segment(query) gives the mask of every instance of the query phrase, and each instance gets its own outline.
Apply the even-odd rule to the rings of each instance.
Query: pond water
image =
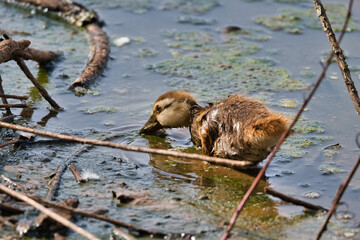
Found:
[[[90,49],[85,31],[42,14],[40,10],[29,10],[0,2],[0,30],[5,30],[16,40],[29,39],[33,47],[46,50],[63,50],[62,58],[49,67],[39,68],[35,63],[27,62],[32,72],[65,111],[52,115],[47,104],[12,61],[1,65],[0,72],[6,94],[30,95],[31,110],[14,110],[19,116],[15,121],[31,127],[88,138],[99,138],[120,134],[114,141],[129,145],[197,152],[192,143],[187,129],[168,130],[165,138],[138,135],[138,131],[150,115],[153,103],[159,95],[170,90],[187,90],[203,104],[221,99],[229,94],[240,93],[259,99],[272,109],[292,117],[303,101],[308,86],[315,82],[322,68],[320,62],[329,50],[329,44],[322,30],[317,29],[317,22],[305,13],[313,8],[312,1],[253,1],[239,0],[217,1],[158,1],[136,0],[88,1],[82,0],[82,4],[97,11],[100,17],[106,24],[104,28],[111,42],[120,37],[130,37],[130,43],[121,47],[112,45],[111,58],[103,75],[85,94],[75,93],[67,88],[79,75],[86,64]],[[95,147],[75,158],[76,165],[82,171],[95,173],[100,178],[77,184],[69,170],[64,173],[57,201],[71,196],[80,198],[80,208],[105,208],[110,216],[150,229],[178,233],[189,233],[197,239],[219,239],[234,210],[261,167],[246,172],[195,161]],[[328,208],[338,188],[349,172],[360,152],[355,143],[355,136],[360,130],[359,119],[350,100],[338,67],[334,63],[329,69],[327,75],[296,128],[297,133],[290,137],[279,152],[240,216],[231,239],[310,239],[315,237],[325,215],[310,213],[302,208],[281,201],[264,193],[263,188],[269,186],[281,192]],[[0,173],[17,180],[22,184],[36,188],[35,193],[44,196],[47,188],[47,176],[56,170],[57,166],[83,146],[75,144],[36,144],[17,148],[7,147],[0,150]],[[360,174],[356,173],[342,200],[346,204],[340,207],[337,219],[333,218],[323,239],[360,239]],[[351,30],[345,36],[342,46],[347,56],[353,79],[360,89],[360,50],[357,43],[360,36],[360,4],[355,0]],[[112,225],[82,218],[77,218],[77,224],[102,239],[110,239]],[[140,200],[124,206],[112,198],[112,191],[136,196]],[[225,34],[221,31],[228,26],[239,26],[241,32]],[[275,16],[274,21],[283,29],[273,30],[274,25],[258,24]],[[341,20],[341,6],[336,5],[334,23]],[[19,220],[26,222],[34,219],[34,212]],[[344,4],[342,0],[331,0],[323,3]],[[11,234],[9,229],[0,229],[0,235]],[[79,235],[68,233],[69,239],[79,239]],[[2,129],[3,134],[12,136],[13,132]],[[349,214],[344,214],[345,205],[349,208]],[[219,65],[232,65],[227,70]],[[340,143],[340,148],[328,147]],[[289,17],[286,12],[292,9]]]

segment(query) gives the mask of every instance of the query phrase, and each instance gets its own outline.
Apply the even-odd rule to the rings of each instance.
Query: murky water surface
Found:
[[[78,75],[86,64],[90,49],[85,31],[34,12],[0,2],[0,29],[8,31],[14,39],[29,39],[35,48],[64,51],[62,58],[51,66],[40,68],[34,63],[28,62],[30,69],[51,95],[66,110],[57,114],[50,114],[47,104],[12,61],[1,65],[0,72],[4,82],[5,93],[29,96],[33,109],[25,111],[13,111],[20,115],[16,122],[36,128],[90,138],[99,138],[120,134],[115,142],[138,146],[199,152],[190,141],[188,129],[169,130],[165,138],[139,136],[138,131],[148,118],[154,101],[164,92],[175,89],[189,91],[202,103],[218,100],[236,92],[258,98],[274,110],[293,116],[303,100],[307,89],[316,79],[321,70],[319,63],[329,49],[325,35],[308,13],[313,6],[311,1],[242,1],[238,0],[218,1],[115,1],[80,1],[84,5],[96,10],[106,24],[104,28],[112,42],[120,37],[130,37],[130,43],[121,47],[113,45],[111,49],[111,59],[103,75],[84,96],[78,96],[67,88]],[[256,175],[259,169],[242,172],[201,162],[95,147],[77,157],[74,162],[82,172],[95,173],[100,178],[77,184],[69,170],[64,173],[57,201],[72,196],[80,198],[80,208],[108,208],[108,215],[146,228],[168,232],[192,234],[196,239],[219,239],[234,210]],[[312,239],[325,217],[320,214],[314,214],[265,194],[262,189],[267,185],[281,192],[328,208],[337,189],[348,173],[360,152],[355,143],[355,134],[360,131],[359,118],[355,112],[337,66],[333,65],[296,128],[297,133],[288,139],[262,179],[238,220],[231,239]],[[55,144],[48,145],[40,144],[1,149],[0,173],[17,180],[23,185],[35,188],[34,192],[44,197],[47,186],[47,176],[82,146],[74,144]],[[333,219],[324,239],[358,239],[360,215],[360,176],[357,172],[343,199],[350,211],[350,218],[340,219],[345,207],[341,207],[337,220]],[[359,86],[360,51],[358,46],[360,6],[355,0],[353,22],[342,44],[355,81]],[[106,223],[78,218],[77,224],[103,239],[109,239],[113,227]],[[112,191],[134,195],[139,200],[123,206],[112,198]],[[229,25],[242,27],[239,33],[224,34],[221,30]],[[341,7],[335,7],[336,19],[341,17]],[[31,221],[34,215],[28,214],[22,221]],[[79,239],[78,235],[70,232],[69,239]],[[0,234],[5,235],[12,231],[2,228]],[[339,4],[344,2],[333,0],[325,3]],[[3,134],[13,134],[2,129]],[[276,22],[276,30],[270,22]],[[338,143],[340,147],[328,147]]]

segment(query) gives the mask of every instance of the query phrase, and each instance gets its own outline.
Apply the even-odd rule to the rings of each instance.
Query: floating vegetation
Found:
[[[194,16],[181,16],[177,18],[177,22],[185,24],[200,25],[211,25],[216,23],[216,20],[214,19],[210,19]]]
[[[140,50],[139,48],[135,54],[136,57],[140,57],[142,58],[147,57],[151,57],[156,55],[157,53],[156,51],[148,48],[141,48]]]
[[[298,102],[296,100],[288,99],[282,99],[280,103],[281,108],[282,107],[289,108],[297,108],[298,106]]]
[[[112,113],[117,112],[117,109],[114,107],[96,107],[94,108],[86,108],[80,109],[84,112],[88,114],[101,113],[99,112]]]
[[[304,194],[304,197],[309,198],[316,199],[314,198],[319,198],[321,194],[319,192],[311,191],[312,192],[308,192]]]
[[[307,0],[245,0],[248,2],[258,2],[271,1],[281,3],[288,3],[295,4],[303,2],[307,2]]]
[[[323,133],[324,131],[324,130],[321,123],[317,121],[312,121],[306,120],[303,118],[301,118],[295,125],[293,129],[295,132],[304,134],[311,133]]]
[[[207,12],[215,7],[219,4],[217,0],[170,0],[166,0],[162,3],[161,10],[168,10],[177,9],[184,13],[203,14]]]
[[[126,10],[127,11],[135,13],[140,14],[144,13],[153,8],[152,4],[150,0],[114,0],[108,1],[88,0],[79,0],[79,2],[84,4],[85,6],[89,6],[92,8],[122,8]]]
[[[321,171],[323,175],[331,175],[339,173],[343,173],[346,172],[345,170],[341,168],[341,165],[337,163],[332,162],[320,166],[320,171]]]
[[[178,50],[172,54],[174,59],[168,60],[152,65],[147,68],[172,77],[166,81],[168,85],[184,90],[188,90],[202,97],[202,100],[213,101],[215,96],[221,98],[237,92],[246,93],[258,91],[286,91],[299,90],[304,88],[306,84],[300,80],[291,79],[289,73],[283,69],[273,67],[274,62],[267,59],[255,59],[244,56],[257,52],[259,49],[258,45],[242,40],[241,36],[234,36],[224,42],[220,40],[216,41],[211,34],[204,32],[172,32],[168,31],[163,34],[170,38],[167,45],[168,47]]]
[[[307,28],[318,29],[322,29],[321,24],[314,8],[302,10],[296,9],[286,9],[282,10],[281,14],[277,16],[269,17],[260,17],[256,19],[256,22],[263,25],[268,27],[274,30],[284,30],[290,33],[301,33],[303,29]],[[342,4],[325,4],[325,8],[333,29],[335,31],[341,31],[342,26],[347,12],[347,7]],[[360,30],[360,26],[354,18],[350,18],[348,26],[346,30],[349,32],[354,31]]]
[[[303,71],[302,73],[301,71],[301,76],[305,78],[311,78],[315,76],[316,75],[312,72],[308,71]]]

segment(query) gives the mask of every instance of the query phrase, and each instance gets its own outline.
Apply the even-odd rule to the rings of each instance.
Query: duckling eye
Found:
[[[160,113],[162,110],[160,106],[158,105],[157,104],[155,111],[158,113]]]

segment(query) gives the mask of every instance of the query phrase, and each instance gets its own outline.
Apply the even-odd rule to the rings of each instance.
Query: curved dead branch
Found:
[[[97,78],[101,75],[106,66],[108,58],[110,51],[110,46],[105,32],[101,28],[98,24],[87,24],[86,28],[91,40],[92,48],[90,57],[86,67],[82,73],[70,86],[71,90],[77,87],[86,87]]]
[[[95,11],[90,11],[80,4],[71,1],[59,0],[16,0],[19,2],[28,3],[36,6],[40,6],[54,12],[61,12],[64,19],[69,22],[79,27],[85,27],[89,35],[92,48],[90,56],[87,65],[80,76],[70,85],[71,90],[77,87],[86,88],[92,82],[100,76],[105,68],[107,63],[110,50],[110,45],[106,33],[101,29],[102,23],[99,19]]]

